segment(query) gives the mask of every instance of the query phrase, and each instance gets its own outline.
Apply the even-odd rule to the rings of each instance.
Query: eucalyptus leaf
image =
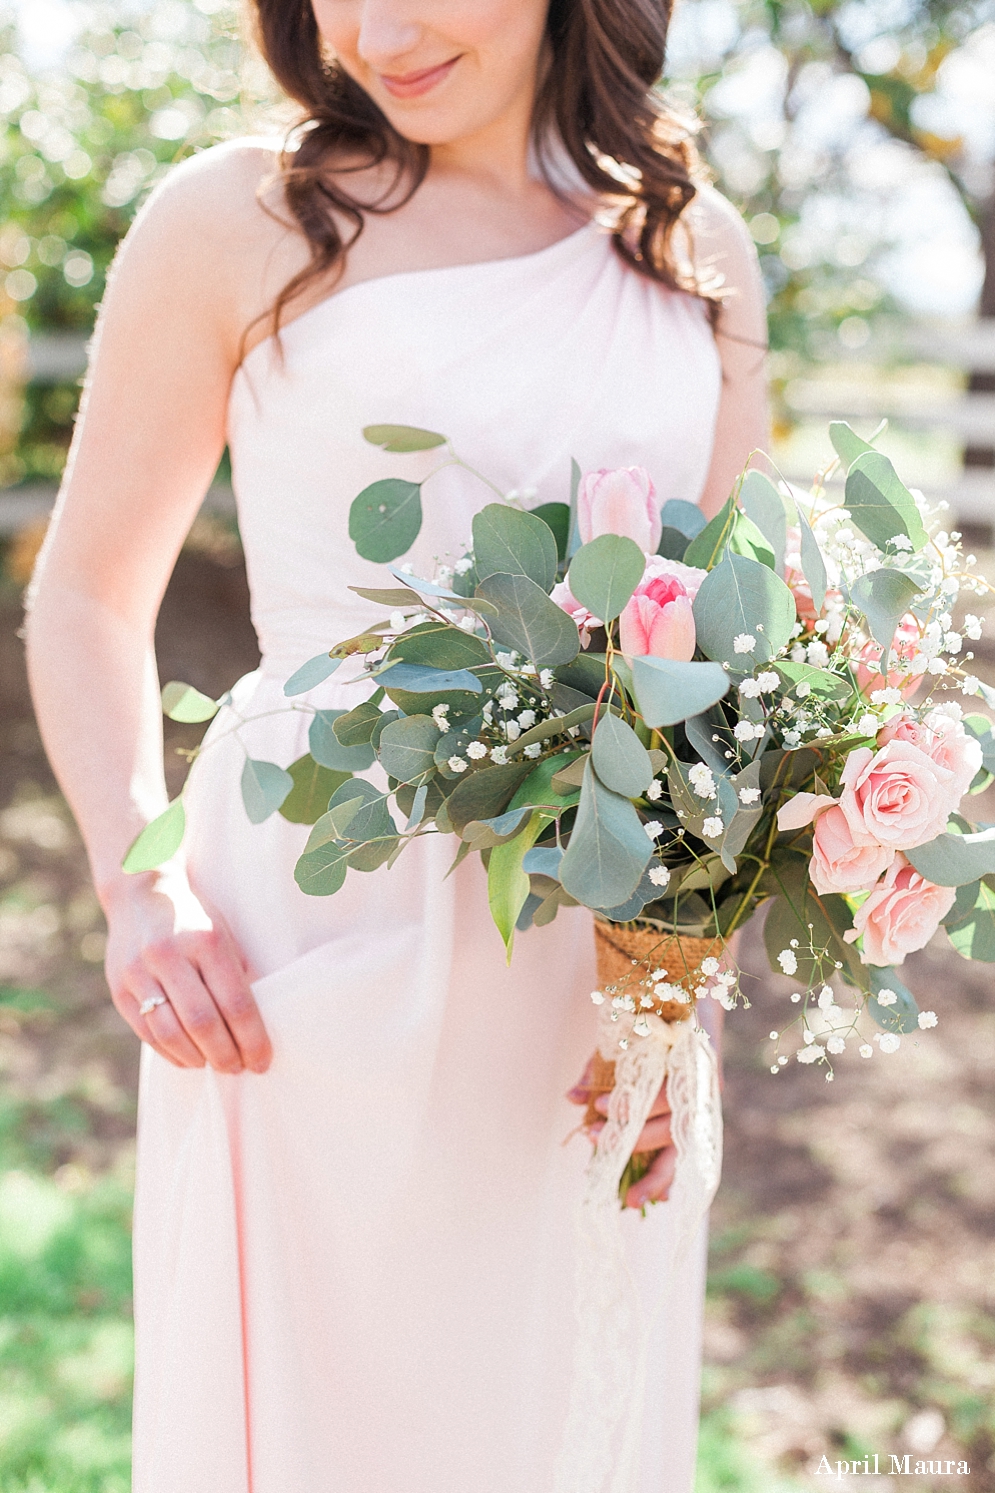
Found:
[[[619,616],[643,577],[647,565],[641,548],[629,537],[612,534],[603,534],[583,545],[572,558],[568,578],[569,589],[576,600],[601,620],[607,622]]]
[[[704,762],[718,775],[728,775],[730,759],[725,757],[725,751],[734,752],[737,744],[720,709],[713,707],[706,712],[687,718],[683,723],[688,741]]]
[[[345,841],[362,843],[396,837],[397,831],[387,805],[387,795],[366,779],[354,778],[344,783],[333,795],[329,803],[329,814],[338,825],[340,838]],[[358,808],[345,823],[335,820],[336,809],[353,802],[357,797],[360,801]]]
[[[344,883],[348,867],[348,851],[333,840],[329,840],[312,850],[305,850],[295,865],[294,878],[301,891],[310,896],[323,896],[332,895],[340,889]]]
[[[309,754],[323,767],[336,771],[350,773],[362,771],[371,766],[374,760],[374,749],[369,742],[348,746],[344,745],[333,727],[349,713],[343,710],[317,710],[309,728]]]
[[[523,870],[530,875],[542,875],[558,881],[559,875],[559,868],[564,852],[561,846],[536,846],[527,853],[522,862]]]
[[[548,593],[556,582],[558,563],[557,544],[551,529],[542,519],[533,514],[492,502],[474,516],[472,523],[474,561],[479,581],[496,574],[524,575]]]
[[[496,817],[507,808],[516,791],[532,772],[533,763],[525,761],[490,767],[468,774],[458,781],[447,802],[448,812],[455,832],[459,835],[468,823]]]
[[[386,563],[409,551],[422,528],[421,485],[397,477],[376,481],[363,490],[354,500],[350,508],[348,532],[362,558],[378,563]]]
[[[787,519],[783,500],[777,488],[764,474],[755,469],[750,469],[745,476],[740,490],[739,501],[745,513],[772,547],[776,571],[783,574],[787,532]]]
[[[557,549],[559,563],[565,563],[568,554],[570,519],[570,505],[558,502],[549,502],[528,510],[532,515],[541,519],[550,529],[553,534]]]
[[[679,499],[669,499],[661,508],[660,516],[662,525],[676,530],[688,540],[692,540],[706,527],[707,521],[701,509],[695,504]]]
[[[664,525],[661,530],[661,535],[657,553],[666,558],[683,562],[691,541],[676,528]]]
[[[330,798],[349,777],[348,772],[334,771],[322,766],[308,753],[289,765],[288,770],[294,785],[279,810],[282,817],[290,822],[312,825],[326,812]]]
[[[648,726],[656,728],[670,726],[706,711],[728,692],[731,682],[729,675],[718,663],[684,662],[645,656],[632,659],[634,691],[641,715]]]
[[[416,789],[404,833],[410,833],[419,827],[426,815],[428,801],[429,785],[423,783]]]
[[[778,659],[771,666],[780,676],[785,687],[789,690],[795,690],[799,684],[807,685],[810,695],[820,698],[841,701],[847,698],[854,692],[853,687],[847,679],[828,670],[789,660]]]
[[[371,742],[374,730],[380,718],[381,712],[377,704],[372,701],[364,701],[351,710],[343,712],[325,712],[326,718],[331,717],[330,724],[337,740],[342,747],[359,747]]]
[[[952,945],[962,957],[983,962],[995,963],[995,892],[986,882],[980,882],[974,903],[957,921],[946,923],[946,929]]]
[[[995,732],[993,732],[992,722],[986,717],[979,714],[972,714],[965,717],[963,723],[965,727],[978,741],[982,748],[984,769],[991,773],[995,773]]]
[[[179,681],[171,681],[164,686],[161,693],[162,708],[165,715],[175,721],[185,723],[201,723],[210,720],[217,713],[219,706],[214,700],[192,687]]]
[[[388,452],[397,453],[408,453],[438,448],[447,443],[447,437],[436,432],[415,427],[395,424],[375,424],[363,428],[363,437],[370,443]]]
[[[964,885],[995,873],[995,826],[978,832],[960,835],[944,833],[924,845],[908,849],[904,853],[917,872],[933,884],[947,887]]]
[[[448,670],[399,662],[390,665],[378,673],[378,682],[389,690],[403,690],[410,693],[436,693],[454,690],[482,693],[482,682],[466,669]]]
[[[593,735],[591,761],[597,776],[606,787],[628,798],[636,797],[645,792],[653,778],[653,770],[646,750],[630,726],[611,713],[605,713],[600,719]]]
[[[832,421],[829,426],[830,440],[844,468],[848,468],[863,454],[874,451],[874,447],[858,436],[846,421]]]
[[[627,922],[639,916],[647,904],[659,899],[664,891],[650,879],[650,871],[656,869],[658,864],[654,859],[644,872],[636,889],[627,901],[615,907],[603,910],[604,916],[613,922]]]
[[[395,588],[371,588],[352,586],[347,588],[364,599],[375,602],[380,605],[398,608],[415,605],[420,607],[423,603],[417,593],[407,587]]]
[[[793,595],[783,580],[764,564],[739,554],[729,553],[703,580],[693,603],[698,645],[709,658],[745,672],[757,663],[767,661],[788,643],[795,625],[796,609]],[[737,652],[736,643],[741,637],[754,638],[754,646],[747,654]]]
[[[241,792],[246,813],[253,824],[260,824],[280,808],[294,787],[294,780],[288,771],[271,762],[247,757],[241,777]]]
[[[385,771],[400,783],[422,784],[435,771],[435,749],[442,733],[429,715],[413,715],[395,721],[387,725],[381,733],[379,748],[379,760]]]
[[[820,613],[824,605],[828,586],[828,576],[823,555],[807,518],[801,510],[800,505],[796,505],[797,516],[800,533],[800,555],[802,572],[811,592],[815,613]]]
[[[491,666],[495,671],[495,681],[500,682],[488,647],[482,639],[451,623],[430,619],[399,636],[389,652],[391,660],[447,670],[455,670]]]
[[[868,1011],[879,1027],[884,1030],[906,1034],[918,1030],[918,1006],[912,994],[891,967],[868,966],[867,970],[872,994],[867,1004]],[[879,997],[885,992],[897,996],[897,1000],[882,1005]]]
[[[732,779],[731,786],[735,795],[736,805],[735,811],[726,831],[723,847],[727,854],[735,858],[740,855],[762,814],[764,808],[762,797],[751,804],[744,804],[740,796],[743,790],[749,792],[759,789],[762,758],[758,756]]]
[[[562,886],[579,902],[593,908],[613,907],[624,903],[632,896],[652,855],[652,845],[633,806],[627,798],[613,792],[601,784],[588,761],[576,817],[569,844],[559,868]]]
[[[511,841],[522,831],[534,812],[533,807],[528,806],[511,810],[487,820],[472,820],[464,826],[461,837],[471,845],[474,850],[491,849]]]
[[[737,509],[731,496],[719,511],[694,538],[685,553],[684,563],[700,569],[711,570],[721,559],[730,538]]]
[[[573,620],[551,600],[544,590],[527,577],[499,574],[488,577],[478,585],[478,594],[497,608],[490,629],[498,642],[523,654],[539,668],[551,668],[571,661],[580,650],[579,632]]]
[[[919,581],[897,570],[883,567],[856,579],[850,589],[851,601],[864,613],[871,635],[882,647],[881,666],[883,671],[887,671],[889,654],[897,626],[909,608],[913,598],[921,593],[923,588]]]
[[[886,550],[893,538],[903,535],[911,542],[913,553],[925,547],[928,537],[913,496],[899,479],[891,462],[884,455],[872,450],[857,457],[850,467],[845,486],[845,503],[854,524],[881,550]]]
[[[138,874],[156,869],[171,859],[181,845],[185,831],[185,811],[182,797],[177,797],[166,810],[144,828],[132,843],[122,863],[122,868],[126,874]]]
[[[283,688],[284,696],[291,697],[309,691],[325,680],[339,667],[342,660],[325,653],[316,656],[306,662],[288,679]]]

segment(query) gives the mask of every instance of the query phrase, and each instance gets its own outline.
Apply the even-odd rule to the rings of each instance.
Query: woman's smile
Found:
[[[379,80],[387,91],[394,97],[403,99],[421,96],[433,89],[449,75],[460,60],[462,53],[443,63],[430,68],[400,74],[379,74]]]

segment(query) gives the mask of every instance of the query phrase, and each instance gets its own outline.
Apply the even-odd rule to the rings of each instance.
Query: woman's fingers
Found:
[[[655,1151],[672,1143],[670,1114],[649,1120],[638,1138],[634,1147],[634,1154]]]
[[[221,936],[207,934],[199,941],[197,953],[202,977],[224,1019],[244,1065],[258,1074],[267,1070],[272,1057],[272,1047],[252,992],[247,972],[230,941]]]
[[[638,1209],[649,1203],[666,1201],[674,1178],[677,1160],[676,1147],[668,1146],[655,1157],[646,1175],[631,1187],[626,1196],[626,1207]]]
[[[148,971],[158,982],[167,998],[167,1006],[160,1006],[150,1015],[149,1024],[160,1042],[170,1050],[179,1042],[170,1017],[174,1019],[206,1062],[216,1070],[232,1074],[240,1072],[244,1066],[239,1051],[214,999],[199,973],[175,942],[153,946],[146,951],[145,962]]]
[[[652,1119],[664,1115],[669,1115],[671,1111],[667,1094],[667,1085],[665,1080],[650,1110],[648,1118]],[[601,1114],[607,1116],[610,1094],[603,1094],[596,1098],[594,1108]]]
[[[133,1009],[124,1011],[127,1020],[142,1040],[147,1041],[157,1052],[175,1065],[184,1068],[199,1068],[205,1066],[205,1058],[188,1036],[176,1018],[165,992],[158,982],[143,972],[136,972],[130,980],[126,998],[134,1003]],[[140,1006],[150,999],[166,997],[143,1017],[140,1013]]]

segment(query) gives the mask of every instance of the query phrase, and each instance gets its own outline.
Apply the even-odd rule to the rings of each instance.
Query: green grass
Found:
[[[125,1179],[108,1176],[91,1185],[75,1168],[62,1168],[57,1181],[26,1169],[7,1171],[0,1179],[0,1488],[5,1493],[126,1493],[130,1486],[130,1400],[132,1365],[130,1229],[130,1190]]]

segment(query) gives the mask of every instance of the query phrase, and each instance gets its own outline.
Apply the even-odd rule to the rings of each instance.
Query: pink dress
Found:
[[[250,353],[232,388],[228,434],[262,662],[211,727],[216,744],[196,762],[188,792],[190,872],[195,888],[223,914],[249,958],[276,1056],[265,1077],[180,1070],[143,1051],[135,1225],[137,1356],[134,1482],[136,1493],[555,1493],[574,1347],[574,1215],[590,1147],[575,1131],[580,1112],[563,1098],[595,1045],[591,916],[579,908],[519,937],[510,969],[489,917],[483,875],[475,860],[444,881],[455,846],[441,835],[416,842],[390,871],[350,875],[336,897],[306,898],[292,871],[308,831],[277,816],[254,828],[238,793],[244,752],[286,765],[307,751],[308,715],[284,708],[282,684],[298,665],[381,614],[346,587],[390,584],[384,570],[359,559],[346,531],[349,503],[365,484],[388,475],[422,478],[437,465],[437,452],[388,456],[362,441],[367,423],[410,423],[447,433],[462,457],[505,490],[535,488],[535,503],[566,498],[571,456],[585,469],[644,464],[661,498],[698,499],[710,457],[721,376],[702,305],[629,272],[593,225],[526,257],[389,276],[335,293],[284,331],[282,366],[270,341]],[[634,1493],[691,1493],[696,1446],[704,1228],[653,1336]],[[463,554],[473,514],[494,495],[468,472],[450,467],[426,485],[424,529],[410,558],[420,575]],[[622,1220],[635,1286],[655,1284],[670,1224],[667,1205]],[[331,680],[305,698],[326,707],[356,704],[356,690]]]

